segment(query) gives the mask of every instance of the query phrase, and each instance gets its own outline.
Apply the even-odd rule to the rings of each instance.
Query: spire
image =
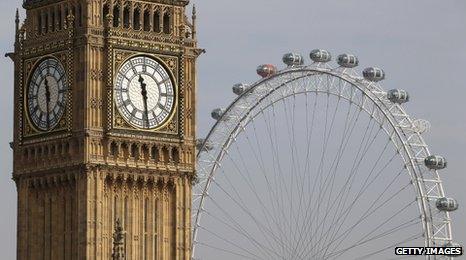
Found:
[[[195,39],[196,39],[196,35],[197,31],[196,26],[197,12],[195,4],[193,4],[192,13],[192,38]]]
[[[20,21],[19,16],[19,10],[17,7],[16,12],[15,20],[16,28],[16,32],[18,35],[19,29],[19,25]]]
[[[112,260],[125,260],[125,246],[124,242],[125,232],[124,232],[119,219],[117,219],[115,229],[115,231],[113,235],[113,245]]]

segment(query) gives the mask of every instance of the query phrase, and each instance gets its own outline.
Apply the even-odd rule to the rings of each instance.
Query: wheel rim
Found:
[[[201,149],[198,155],[198,184],[194,186],[193,211],[193,256],[196,257],[196,245],[202,244],[197,237],[201,229],[207,232],[201,225],[201,215],[209,213],[204,206],[209,196],[209,191],[215,181],[216,172],[220,171],[222,162],[235,142],[248,125],[255,120],[257,115],[265,109],[282,100],[299,95],[321,94],[335,97],[359,108],[370,116],[370,120],[378,123],[381,129],[390,139],[391,145],[399,152],[399,156],[406,168],[406,172],[413,187],[417,205],[424,245],[429,246],[440,246],[451,240],[451,225],[448,213],[438,211],[435,207],[435,200],[445,195],[437,172],[424,168],[423,159],[430,154],[428,148],[414,122],[406,113],[402,107],[389,101],[386,97],[386,93],[379,84],[367,81],[352,74],[347,70],[325,68],[314,66],[285,69],[273,76],[260,81],[253,85],[248,91],[237,98],[228,108],[209,133],[204,144],[209,143],[209,150]],[[314,258],[329,258],[338,255],[319,255],[314,253]],[[295,259],[301,259],[297,254]],[[281,259],[277,254],[276,259]]]

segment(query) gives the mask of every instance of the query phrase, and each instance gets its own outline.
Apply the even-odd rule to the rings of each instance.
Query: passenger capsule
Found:
[[[442,211],[453,211],[457,210],[459,206],[458,202],[454,199],[453,198],[449,198],[443,197],[445,198],[441,198],[437,199],[436,204],[437,209],[441,210]]]
[[[382,80],[385,79],[385,74],[383,70],[379,68],[374,67],[370,67],[363,70],[363,75],[366,80],[374,82],[377,82]]]
[[[406,90],[400,89],[391,89],[393,90],[389,90],[387,94],[387,98],[392,102],[394,103],[401,104],[408,102],[410,97],[409,98],[409,94]]]
[[[311,51],[310,56],[311,60],[315,62],[320,62],[325,63],[330,61],[331,59],[331,55],[328,51],[320,49],[315,49]]]
[[[277,68],[273,65],[269,64],[266,64],[258,66],[257,70],[257,74],[264,78],[269,77],[277,73]]]
[[[357,57],[355,55],[349,54],[342,54],[337,57],[337,63],[342,67],[349,68],[353,68],[359,65],[359,61]]]
[[[216,120],[220,120],[225,112],[225,110],[220,108],[215,108],[217,109],[214,109],[211,113],[212,118]]]
[[[426,167],[430,169],[436,170],[443,169],[447,167],[447,162],[445,158],[441,156],[436,155],[433,155],[426,157],[424,161]]]
[[[196,140],[196,148],[201,151],[209,151],[213,149],[213,148],[212,144],[208,141],[206,143],[205,139],[204,139],[201,138]]]
[[[237,83],[239,84],[236,84],[232,87],[233,93],[237,94],[235,95],[240,95],[244,93],[245,92],[250,89],[250,86],[247,84],[241,83]]]
[[[290,67],[295,66],[299,66],[304,64],[304,59],[302,55],[295,53],[288,53],[284,55],[282,59],[285,64]]]

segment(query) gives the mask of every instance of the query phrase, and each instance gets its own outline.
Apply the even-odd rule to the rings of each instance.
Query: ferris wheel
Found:
[[[338,66],[330,67],[331,55],[327,50],[316,49],[309,54],[313,64],[304,65],[304,59],[300,54],[291,53],[284,55],[283,60],[287,67],[279,71],[272,65],[260,65],[256,72],[263,78],[254,84],[236,84],[232,90],[238,96],[226,109],[214,109],[211,116],[217,121],[205,139],[198,140],[197,179],[193,196],[193,259],[401,259],[393,254],[396,246],[427,246],[448,247],[458,245],[453,241],[450,213],[458,208],[457,200],[446,196],[440,177],[447,164],[445,157],[431,153],[422,136],[431,127],[427,121],[410,117],[402,106],[411,98],[406,90],[400,89],[384,90],[380,83],[386,76],[382,69],[374,67],[364,69],[361,77],[355,70],[359,63],[356,55],[342,54],[337,57]],[[420,259],[448,259],[451,257],[419,256]]]

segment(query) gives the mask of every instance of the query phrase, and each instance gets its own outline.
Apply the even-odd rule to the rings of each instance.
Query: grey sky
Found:
[[[432,152],[445,155],[449,161],[449,168],[441,172],[447,194],[458,199],[462,208],[452,214],[455,238],[464,245],[466,239],[466,192],[464,187],[466,183],[466,174],[464,170],[466,138],[466,2],[459,0],[438,1],[428,0],[359,0],[330,0],[322,1],[300,0],[238,0],[232,1],[205,0],[197,1],[199,26],[198,33],[201,47],[208,51],[199,59],[198,122],[199,136],[204,135],[213,122],[209,115],[212,108],[226,105],[232,100],[231,85],[238,82],[252,82],[256,80],[255,69],[258,64],[269,63],[281,64],[281,55],[291,50],[303,53],[307,57],[310,50],[316,48],[326,48],[335,55],[346,52],[352,52],[358,56],[362,67],[376,65],[382,67],[387,72],[387,79],[383,84],[385,88],[406,88],[413,98],[406,108],[413,117],[428,119],[432,124],[431,132],[425,136]],[[0,216],[0,249],[3,259],[15,259],[16,192],[14,184],[11,180],[11,151],[8,145],[12,138],[12,115],[13,77],[12,62],[2,57],[0,64],[3,85],[0,97],[0,111],[4,111],[0,137],[0,165],[1,169],[0,182],[2,212]],[[0,26],[0,48],[3,53],[11,51],[14,34],[14,11],[22,2],[18,0],[1,0],[0,5],[0,15],[2,19]]]

